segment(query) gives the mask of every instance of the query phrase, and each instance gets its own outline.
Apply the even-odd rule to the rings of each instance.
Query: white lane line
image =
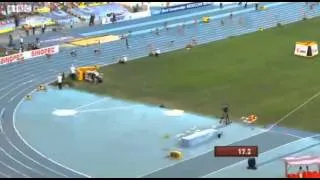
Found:
[[[105,98],[107,97],[100,99],[85,105],[82,105],[75,108],[73,108],[73,110],[77,110],[82,108],[90,106],[104,101],[111,99],[112,98]]]
[[[2,121],[5,110],[5,108],[2,108],[0,114],[0,132],[3,133],[3,130]]]
[[[22,89],[24,90],[20,91],[10,98],[8,102],[10,103],[11,102],[18,96],[22,94],[24,91],[25,93],[25,89]],[[26,88],[27,89],[29,89],[35,86],[36,85],[32,85]]]
[[[17,78],[17,76],[15,75],[21,75],[21,73],[17,73],[17,74],[12,74],[14,75],[10,77],[14,77],[12,79],[8,79],[6,78],[0,79],[0,81],[2,81],[9,80],[13,82],[12,80],[16,80]],[[30,76],[28,77],[33,76],[35,76],[31,73],[33,72],[29,72],[27,73],[23,73],[24,75],[24,77]],[[19,69],[23,71],[23,70],[27,68],[21,68]],[[14,72],[17,72],[17,69],[14,69]],[[7,72],[5,73],[10,74],[11,74],[13,73]],[[1,90],[4,88],[0,89]],[[12,82],[11,84],[13,84]]]
[[[1,164],[14,172],[23,176],[27,178],[32,178],[20,172],[6,164],[1,161],[0,160],[0,164]]]
[[[18,85],[10,90],[2,96],[0,97],[0,101],[1,100],[7,96],[12,92],[15,90],[20,88],[21,87],[22,87],[27,84],[32,82],[32,80],[30,80],[25,82],[24,82]]]
[[[29,89],[35,86],[36,85],[32,85],[28,87],[23,89],[23,90],[20,91],[10,98],[8,102],[12,102],[15,98],[25,92],[26,89]],[[47,78],[43,80],[38,80],[37,82],[39,83],[47,81],[45,80],[50,80],[53,78],[49,77],[51,78]],[[33,80],[35,79],[28,81],[28,83],[35,81]]]
[[[42,167],[43,167],[48,170],[58,175],[65,177],[67,177],[67,176],[56,171],[51,169],[50,168],[45,166],[41,164],[37,161],[36,161],[24,153],[14,145],[10,139],[6,136],[5,137],[6,139],[11,146],[22,155],[28,159]]]
[[[0,147],[0,151],[1,151],[7,156],[14,161],[24,167],[30,170],[31,171],[32,171],[44,177],[45,177],[45,174],[42,173],[36,170],[31,168],[32,167],[27,166],[13,157],[8,153],[7,154],[7,150],[6,152],[2,147]]]
[[[12,178],[10,176],[0,171],[0,176],[2,176],[6,178]]]
[[[303,140],[310,138],[314,138],[315,137],[320,136],[320,134],[315,134],[317,135],[314,135],[303,138],[293,141],[290,142],[277,147],[264,152],[258,155],[260,156],[269,152],[271,152],[275,150],[277,150],[284,147],[297,142]],[[244,160],[243,160],[228,166],[225,166],[225,167],[218,170],[212,172],[206,175],[202,176],[202,178],[204,178],[208,176],[210,176],[217,173],[227,169],[235,166],[245,162],[248,160],[246,159]]]
[[[320,95],[320,91],[317,92],[317,93],[312,96],[304,102],[292,110],[280,119],[275,123],[268,128],[269,129],[271,129],[280,123],[288,117],[303,107],[314,99],[318,97]]]
[[[17,151],[25,157],[33,162],[46,169],[54,173],[63,177],[69,177],[65,175],[52,169],[41,164],[30,157],[28,156],[17,148],[7,136],[5,136],[6,139],[11,146]],[[10,102],[23,92],[25,91],[21,91],[18,93],[10,99]],[[32,88],[34,85],[27,87],[27,89],[28,89]],[[5,135],[5,133],[2,128],[2,131]],[[46,78],[48,79],[44,79],[46,80],[50,79],[49,78]],[[50,80],[51,79],[52,79],[51,77]]]
[[[19,82],[24,82],[25,80],[30,78],[35,76],[33,75],[31,75],[27,77],[26,75],[23,76],[26,77],[19,80],[18,79],[18,83],[17,81],[15,81],[12,83],[11,83],[8,85],[0,89],[0,91],[2,91],[6,89],[8,89],[12,86],[19,84]]]
[[[299,138],[304,138],[304,137],[296,135],[289,133],[283,133],[278,131],[272,130],[268,130],[271,132],[275,133],[289,136],[297,138],[301,139]]]
[[[208,150],[197,155],[190,158],[186,159],[185,160],[170,164],[166,166],[155,170],[147,173],[143,175],[137,177],[137,178],[141,178],[145,176],[149,175],[161,170],[174,166],[178,164],[183,163],[187,161],[189,161],[198,157],[199,156],[200,156],[213,151],[211,148],[210,150]],[[254,134],[247,137],[242,138],[228,144],[225,146],[232,144],[245,140],[263,133],[267,132],[267,131],[263,129],[257,133]]]
[[[75,170],[68,167],[64,165],[63,165],[56,161],[44,155],[40,152],[37,150],[26,141],[21,135],[19,131],[16,127],[16,114],[18,109],[21,105],[22,104],[24,99],[22,98],[17,105],[14,110],[13,115],[13,119],[12,124],[14,129],[16,133],[19,137],[24,143],[26,145],[32,150],[39,155],[45,159],[46,159],[54,164],[55,164],[72,172],[76,174],[78,174],[88,178],[92,178],[90,176]],[[36,89],[33,90],[29,93],[32,94],[37,91],[36,90]],[[53,81],[46,83],[49,84],[54,81],[53,79]],[[42,165],[42,166],[47,168],[46,166]],[[55,172],[54,170],[51,171]]]

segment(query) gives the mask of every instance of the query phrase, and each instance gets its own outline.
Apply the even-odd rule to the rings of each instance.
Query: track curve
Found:
[[[0,89],[0,178],[18,177],[25,178],[81,178],[90,176],[71,169],[58,163],[42,154],[35,149],[24,140],[15,126],[15,111],[22,102],[25,96],[33,92],[39,84],[46,84],[55,80],[56,76],[59,72],[67,72],[72,63],[78,66],[90,65],[94,64],[105,65],[113,63],[119,57],[126,52],[131,59],[147,55],[146,46],[140,43],[141,37],[137,37],[131,43],[134,48],[127,50],[122,41],[119,41],[101,46],[103,54],[96,56],[93,52],[96,47],[90,47],[78,48],[78,56],[75,58],[71,57],[69,48],[60,48],[59,54],[55,54],[49,60],[46,56],[29,60],[23,62],[0,66],[0,82],[2,85]],[[150,34],[148,37],[142,36],[142,39],[151,43],[154,37]],[[159,39],[163,47],[168,41],[168,37],[164,37]]]

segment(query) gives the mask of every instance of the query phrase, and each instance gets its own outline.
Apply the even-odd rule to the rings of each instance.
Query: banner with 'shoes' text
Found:
[[[27,51],[20,53],[13,54],[8,56],[0,57],[0,66],[16,62],[18,61],[30,59],[47,55],[50,55],[55,54],[59,52],[59,45],[54,45],[56,46],[52,46],[39,49],[28,51]]]

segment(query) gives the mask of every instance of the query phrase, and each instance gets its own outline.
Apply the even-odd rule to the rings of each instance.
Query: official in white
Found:
[[[63,77],[61,73],[59,73],[57,77],[58,87],[61,91],[62,87]]]
[[[71,75],[70,75],[73,81],[74,80],[76,79],[76,68],[73,64],[70,68]]]
[[[160,49],[158,48],[157,47],[155,51],[155,55],[157,58],[160,54]]]
[[[123,55],[120,59],[118,63],[121,64],[125,64],[128,60],[127,56]]]

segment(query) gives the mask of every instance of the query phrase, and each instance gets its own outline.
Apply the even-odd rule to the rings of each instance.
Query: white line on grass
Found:
[[[318,97],[320,95],[320,91],[317,92],[317,93],[312,96],[304,102],[292,110],[284,116],[277,121],[271,126],[267,129],[266,130],[266,131],[275,132],[270,130],[277,125],[282,122],[291,115],[303,107],[314,99]],[[204,177],[226,169],[230,167],[232,167],[244,161],[246,160],[244,160],[237,163],[225,167],[211,173],[207,175],[203,176]],[[287,134],[287,135],[299,138],[298,140],[304,139],[312,137],[316,137],[320,135],[318,134],[311,136],[303,138],[302,137],[290,134]],[[276,148],[275,149],[282,147],[286,145],[288,145],[288,144],[289,143],[285,144]],[[271,150],[264,152],[265,153],[270,151],[274,149],[271,149]],[[293,142],[295,142],[294,140]],[[290,143],[291,143],[290,141],[289,145]]]
[[[304,140],[310,138],[312,138],[320,136],[320,134],[316,134],[316,135],[309,136],[304,138],[296,139],[298,140],[292,141],[290,142],[277,147],[264,152],[258,155],[260,156],[269,152],[282,148],[298,141]],[[235,166],[245,162],[248,160],[246,159],[244,160],[243,160],[225,167],[218,170],[212,172],[206,175],[202,176],[202,178],[204,178],[217,173],[227,169]]]
[[[292,114],[294,113],[303,107],[314,99],[318,97],[320,95],[320,91],[318,91],[318,92],[304,102],[295,108],[284,116],[269,127],[268,130],[270,130],[277,125],[287,118]]]

